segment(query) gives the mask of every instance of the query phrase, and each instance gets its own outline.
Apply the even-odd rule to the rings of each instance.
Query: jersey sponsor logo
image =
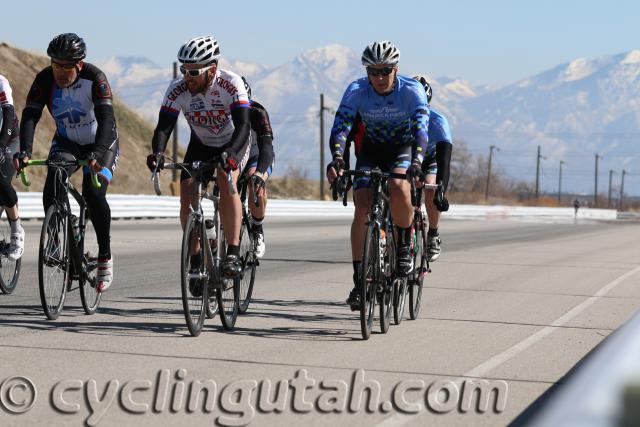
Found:
[[[96,95],[100,98],[111,98],[111,95],[112,96],[110,87],[107,81],[103,80],[98,82],[96,88]]]
[[[203,110],[205,107],[204,101],[201,99],[195,99],[197,100],[192,100],[192,102],[190,104],[190,110]]]
[[[217,85],[226,91],[229,95],[234,96],[237,92],[237,87],[231,82],[222,78],[223,77],[217,77],[216,82]]]
[[[220,96],[220,92],[217,90],[215,90],[212,92],[213,96],[219,97]]]
[[[218,134],[226,125],[230,121],[228,116],[224,110],[220,110],[216,111],[192,112],[187,114],[187,121],[196,126],[206,128],[214,134]]]
[[[52,104],[53,108],[52,110],[54,118],[58,121],[64,121],[65,119],[71,124],[78,124],[82,121],[82,117],[86,116],[87,112],[82,107],[82,103],[73,99],[72,97],[67,96],[65,97],[57,98],[53,99]]]
[[[187,82],[183,82],[178,85],[169,93],[167,97],[170,101],[174,102],[177,98],[179,96],[187,90]]]

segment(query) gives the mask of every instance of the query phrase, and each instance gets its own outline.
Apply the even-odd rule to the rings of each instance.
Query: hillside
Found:
[[[131,109],[125,106],[115,93],[114,107],[120,140],[120,156],[115,174],[109,192],[118,193],[136,194],[153,192],[153,188],[149,181],[150,175],[145,165],[146,156],[149,152],[153,129],[151,125]],[[25,103],[26,95],[37,73],[49,63],[49,58],[13,47],[5,43],[0,43],[0,73],[7,77],[13,90],[13,95],[17,113],[21,116]],[[55,125],[48,111],[44,111],[37,128],[34,145],[34,157],[39,158],[46,156],[49,150],[51,139],[55,130]],[[32,186],[27,188],[22,185],[18,179],[14,181],[17,191],[41,191],[44,183],[45,168],[35,167],[29,170]],[[78,178],[74,176],[74,183]],[[89,63],[93,58],[88,58]]]

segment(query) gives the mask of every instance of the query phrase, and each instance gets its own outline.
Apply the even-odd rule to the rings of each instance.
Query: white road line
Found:
[[[640,272],[640,265],[608,283],[596,292],[595,295],[590,297],[547,326],[502,352],[463,374],[462,378],[458,378],[456,382],[464,379],[464,377],[482,377],[500,365],[506,362],[521,353],[552,333],[558,328],[565,325],[600,299],[625,280],[636,273]],[[414,415],[396,413],[375,426],[378,427],[398,427],[404,425],[417,418],[420,414]]]

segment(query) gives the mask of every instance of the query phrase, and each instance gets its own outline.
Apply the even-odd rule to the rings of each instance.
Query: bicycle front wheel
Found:
[[[204,231],[204,224],[202,218],[194,214],[190,214],[184,229],[181,256],[181,290],[184,314],[188,330],[192,336],[198,336],[202,330],[208,302],[208,278],[204,248],[203,244],[208,244]]]
[[[40,237],[38,267],[39,286],[41,303],[46,316],[50,320],[55,320],[59,315],[63,307],[67,289],[67,285],[71,282],[68,240],[70,229],[67,215],[59,211],[55,204],[49,207],[45,216]]]
[[[79,286],[82,305],[84,310],[87,315],[91,315],[95,313],[99,305],[102,293],[97,292],[96,286],[98,246],[97,239],[93,225],[89,218],[88,210],[85,216],[85,229],[83,235],[83,253],[81,256],[83,265],[86,270],[86,277],[81,274]]]
[[[414,320],[418,317],[420,310],[424,276],[428,273],[427,246],[427,240],[426,225],[423,217],[419,222],[417,220],[414,238],[414,272],[409,278],[409,309],[410,319]]]
[[[366,234],[362,260],[361,265],[361,297],[360,316],[361,332],[364,340],[368,340],[371,334],[373,323],[376,296],[379,274],[379,262],[378,231],[373,221],[371,221]]]
[[[8,220],[0,222],[0,290],[2,293],[9,294],[13,292],[17,285],[20,273],[21,259],[13,261],[7,257],[7,253],[10,247],[10,240],[11,232],[9,223]],[[4,209],[0,207],[0,218],[3,214],[6,216]]]
[[[250,230],[248,221],[244,220],[242,224],[240,236],[240,250],[242,265],[242,270],[239,288],[240,293],[239,298],[239,313],[242,314],[246,313],[250,303],[254,284],[256,271],[255,240]]]

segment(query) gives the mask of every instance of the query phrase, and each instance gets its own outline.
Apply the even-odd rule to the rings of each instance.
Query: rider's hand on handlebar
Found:
[[[438,190],[435,191],[433,202],[437,210],[441,212],[444,212],[448,211],[449,207],[449,203],[447,199],[444,194],[443,186],[439,186]]]
[[[147,156],[146,162],[147,166],[151,172],[155,172],[157,170],[162,170],[164,167],[164,163],[165,159],[163,153],[152,153]]]
[[[88,159],[88,165],[94,172],[99,173],[102,169],[103,167],[97,159],[98,155],[93,152],[88,156],[87,161]]]
[[[224,170],[228,173],[237,170],[239,166],[238,161],[234,155],[228,152],[226,152],[226,159],[222,165],[221,165]]]
[[[406,174],[408,179],[412,179],[415,183],[418,188],[422,187],[422,180],[424,175],[422,171],[421,162],[415,159],[407,170]]]
[[[337,177],[342,175],[342,171],[343,171],[345,167],[345,163],[341,155],[335,154],[333,158],[332,162],[327,165],[327,170],[326,175],[329,183],[333,184],[333,182]]]
[[[14,167],[17,173],[19,173],[26,167],[28,163],[30,158],[29,154],[24,151],[20,151],[22,152],[15,153],[13,157],[13,161]]]
[[[265,180],[263,176],[260,172],[256,172],[250,178],[253,189],[255,194],[259,197],[264,197],[266,193],[266,184]]]

